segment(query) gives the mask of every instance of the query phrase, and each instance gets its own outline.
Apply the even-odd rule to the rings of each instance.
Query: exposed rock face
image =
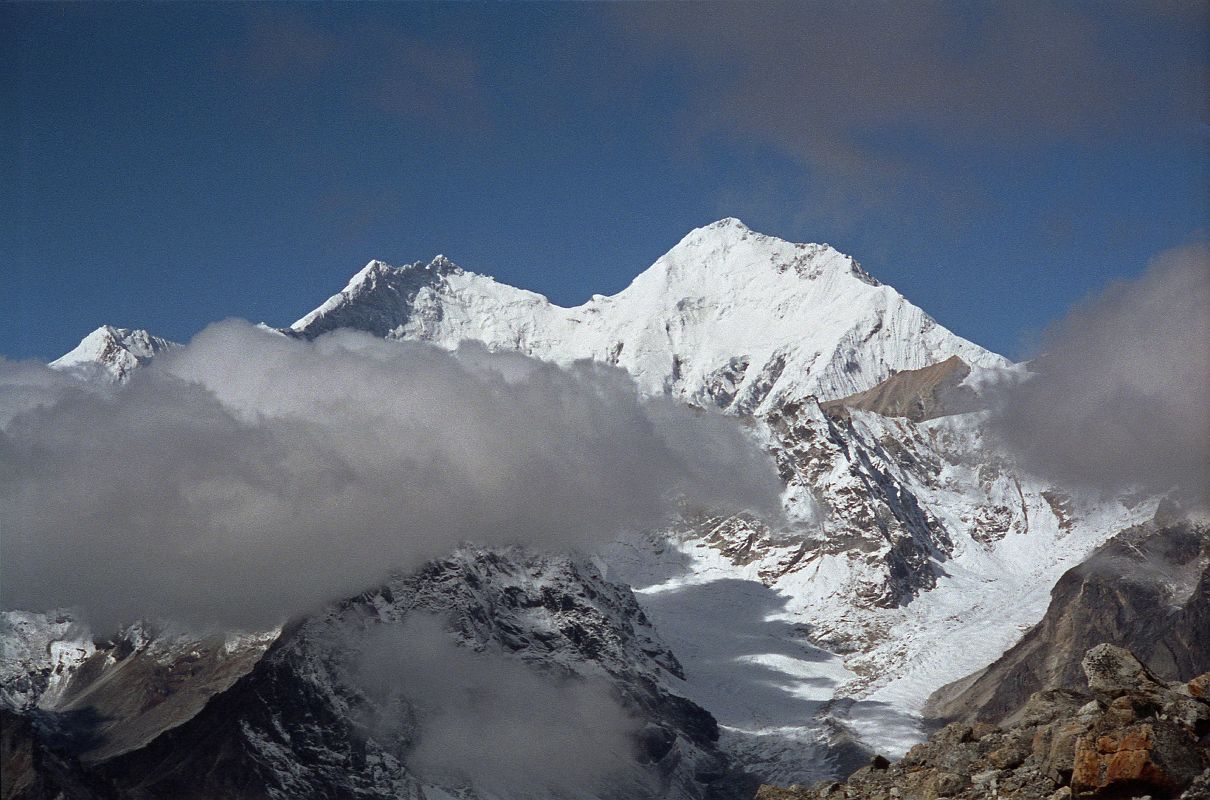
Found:
[[[1086,562],[1067,572],[1053,589],[1051,605],[1042,621],[998,660],[979,673],[938,690],[930,699],[925,714],[945,720],[1002,722],[1014,718],[1032,693],[1045,689],[1081,690],[1088,670],[1082,654],[1098,642],[1111,641],[1136,651],[1163,680],[1187,680],[1210,669],[1210,529],[1187,522],[1169,521],[1167,525],[1154,523],[1125,530],[1096,551]],[[1096,670],[1093,691],[1098,693],[1102,681],[1134,681],[1134,676],[1112,677]]]
[[[848,417],[848,409],[860,409],[891,417],[905,417],[916,423],[946,415],[970,411],[978,407],[978,398],[974,390],[963,385],[963,381],[970,373],[970,367],[956,355],[934,364],[918,369],[897,372],[871,389],[821,404],[826,413],[839,417]]]
[[[825,798],[850,798],[854,800],[933,800],[944,797],[978,800],[995,797],[1011,800],[1061,800],[1065,798],[1134,798],[1206,800],[1210,773],[1210,702],[1195,695],[1210,677],[1205,674],[1188,683],[1160,681],[1127,650],[1104,643],[1089,650],[1083,661],[1091,697],[1066,690],[1049,690],[1033,694],[1014,723],[1003,728],[984,723],[952,723],[912,750],[896,765],[879,757],[846,780],[809,789],[761,787],[757,800],[813,800]]]
[[[58,753],[46,745],[30,718],[0,707],[0,796],[8,800],[108,800],[110,794],[86,773],[74,758]]]

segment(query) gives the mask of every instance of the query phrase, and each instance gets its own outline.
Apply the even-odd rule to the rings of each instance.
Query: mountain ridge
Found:
[[[372,260],[343,289],[282,332],[310,339],[337,327],[353,327],[386,337],[416,339],[451,348],[468,339],[560,363],[588,357],[625,367],[648,393],[668,393],[693,402],[749,413],[812,394],[829,400],[868,389],[898,370],[922,368],[956,354],[975,367],[1006,367],[1009,361],[951,333],[893,289],[873,278],[852,258],[825,244],[792,243],[752,231],[732,217],[693,230],[614,296],[597,295],[580,306],[560,307],[540,295],[461,268],[444,257],[397,268]],[[903,342],[920,343],[915,349],[899,347]]]
[[[397,268],[372,260],[337,293],[278,334],[307,340],[344,327],[451,350],[467,340],[561,364],[586,358],[625,368],[644,392],[739,416],[758,443],[773,456],[785,485],[779,526],[725,509],[710,509],[667,530],[632,532],[593,557],[606,578],[631,585],[644,613],[665,636],[686,670],[679,694],[718,717],[721,750],[784,784],[843,774],[863,747],[894,755],[924,737],[919,712],[930,692],[994,661],[1043,615],[1053,582],[1113,533],[1150,515],[1149,501],[1104,499],[1067,492],[1023,471],[984,434],[984,416],[970,405],[988,374],[1020,368],[949,331],[833,247],[785,242],[728,219],[692,231],[622,291],[566,310],[542,296],[463,269],[445,257]]]

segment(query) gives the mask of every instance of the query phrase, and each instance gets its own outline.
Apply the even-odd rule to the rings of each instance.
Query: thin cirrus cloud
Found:
[[[414,36],[398,22],[356,18],[323,26],[315,16],[296,9],[276,7],[271,10],[249,8],[239,37],[216,55],[216,68],[269,94],[295,94],[305,100],[304,108],[326,108],[327,113],[339,115],[341,109],[373,109],[387,117],[409,123],[433,125],[445,132],[481,132],[490,126],[490,98],[483,79],[483,68],[473,49],[457,41]],[[330,84],[333,76],[341,76],[338,91]]]
[[[210,326],[182,350],[162,357],[124,386],[100,391],[27,364],[5,363],[0,373],[0,507],[4,508],[3,608],[76,607],[99,630],[146,616],[197,625],[267,626],[373,584],[392,570],[414,568],[465,541],[570,550],[602,544],[622,529],[660,524],[682,503],[725,504],[776,513],[779,486],[771,462],[731,419],[642,401],[632,381],[619,370],[585,362],[563,368],[470,345],[449,353],[421,344],[388,342],[345,330],[305,343],[234,321]]]
[[[697,78],[687,104],[696,135],[718,134],[773,148],[801,163],[817,176],[846,182],[849,193],[895,194],[908,177],[915,187],[928,180],[936,161],[963,153],[1024,152],[1058,142],[1093,148],[1126,138],[1193,137],[1206,119],[1207,73],[1202,44],[1209,19],[1195,4],[1075,5],[1040,1],[1008,4],[928,2],[906,4],[760,3],[628,7],[614,16],[623,35],[652,61],[675,61]],[[943,191],[946,182],[937,180],[927,184]]]

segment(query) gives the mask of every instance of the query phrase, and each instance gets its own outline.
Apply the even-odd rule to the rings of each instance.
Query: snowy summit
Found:
[[[512,350],[561,363],[587,357],[624,367],[648,393],[667,392],[686,400],[751,413],[809,395],[829,400],[869,389],[895,372],[924,367],[955,355],[974,366],[1001,367],[1009,362],[948,331],[893,289],[870,277],[853,258],[825,244],[792,243],[752,231],[737,219],[728,218],[692,231],[616,296],[597,295],[581,306],[564,308],[535,293],[499,283],[490,277],[464,270],[443,257],[398,268],[372,260],[344,289],[288,328],[291,333],[311,338],[338,327],[356,328],[391,338],[420,340],[451,348],[466,340],[481,340],[493,349]]]

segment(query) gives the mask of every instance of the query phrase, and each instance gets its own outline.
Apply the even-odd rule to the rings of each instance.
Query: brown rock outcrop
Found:
[[[897,764],[864,767],[846,781],[808,789],[763,787],[757,797],[763,800],[935,800],[939,798],[1025,800],[1124,800],[1131,797],[1158,800],[1210,800],[1210,698],[1206,697],[1210,673],[1186,682],[1163,683],[1129,651],[1105,643],[1089,649],[1082,661],[1090,689],[1088,696],[1064,689],[1035,692],[1009,727],[952,723],[912,750]]]
[[[980,405],[974,391],[962,385],[962,381],[970,374],[970,368],[959,356],[952,356],[946,360],[918,369],[900,371],[868,390],[835,400],[821,403],[821,408],[832,417],[843,418],[848,416],[848,409],[866,410],[890,417],[904,417],[915,422],[919,422],[941,416],[974,410]]]
[[[1173,723],[1164,719],[1101,732],[1094,729],[1077,739],[1070,785],[1077,796],[1103,796],[1137,789],[1141,793],[1178,795],[1202,772],[1204,758],[1197,751],[1196,743]]]

